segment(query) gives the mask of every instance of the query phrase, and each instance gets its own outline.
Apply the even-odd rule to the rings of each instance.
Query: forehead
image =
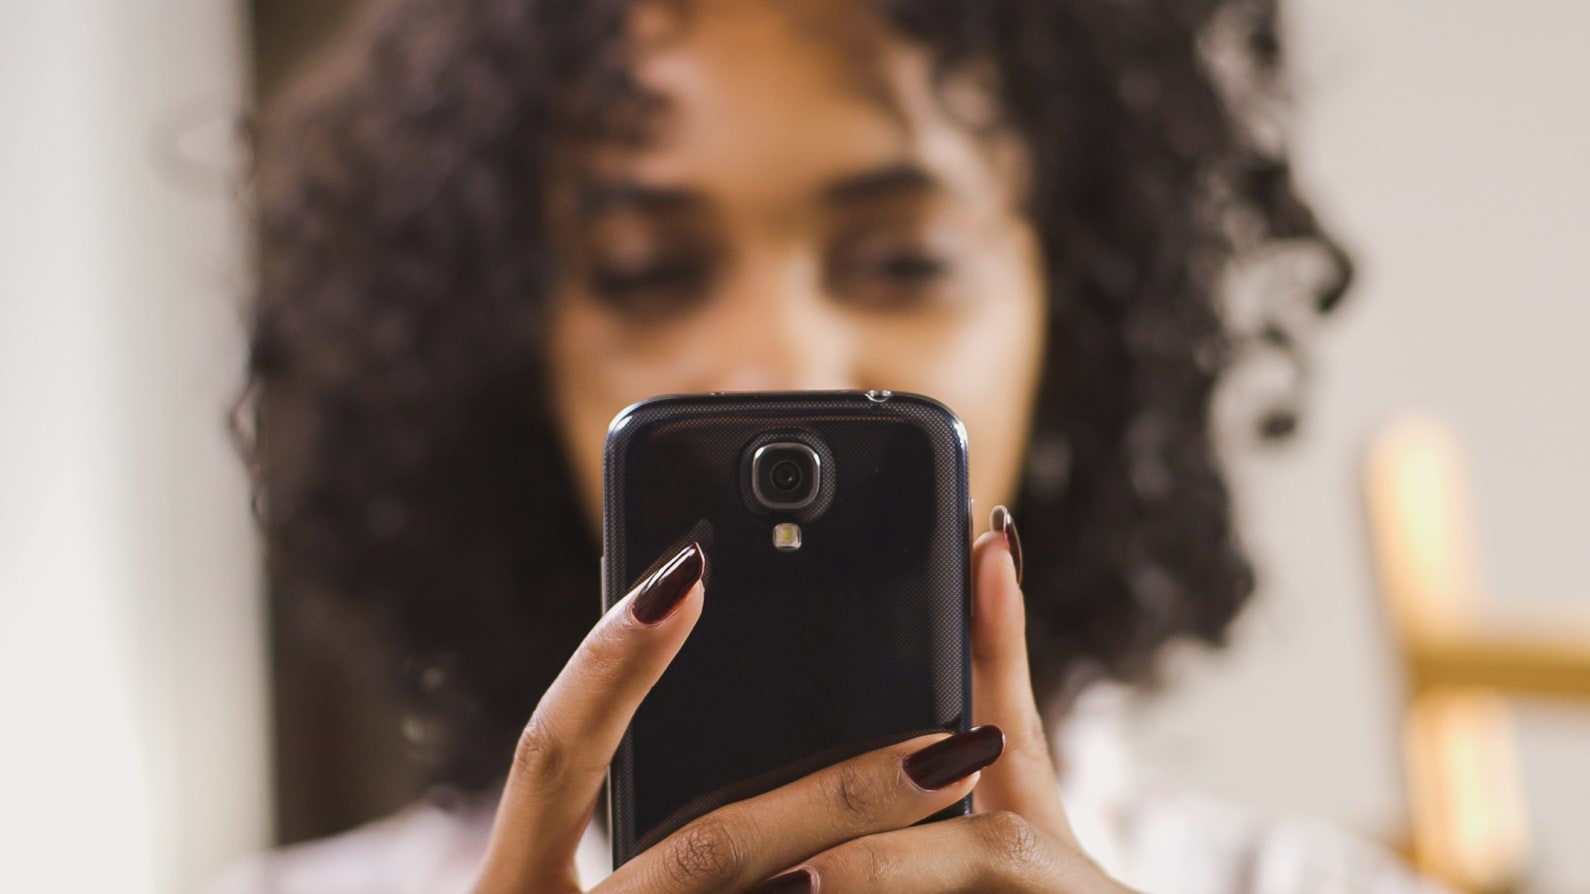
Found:
[[[855,171],[913,162],[927,169],[964,163],[970,132],[951,123],[932,87],[930,52],[898,35],[865,4],[846,0],[699,0],[695,2],[646,2],[636,8],[629,23],[634,75],[642,88],[661,102],[644,143],[602,148],[597,156],[638,180],[665,182],[743,197],[773,198],[783,193],[810,192],[833,178]]]

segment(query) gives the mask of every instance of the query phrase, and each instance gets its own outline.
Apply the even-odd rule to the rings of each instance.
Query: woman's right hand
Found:
[[[535,709],[520,738],[475,894],[571,894],[580,890],[573,858],[592,814],[605,772],[637,707],[690,634],[702,611],[704,554],[692,543],[614,606],[590,632]],[[744,891],[813,855],[855,838],[906,827],[966,797],[978,783],[979,769],[997,756],[1001,741],[996,729],[966,734],[921,736],[847,760],[757,797],[730,804],[693,821],[616,870],[595,891],[670,894]],[[953,744],[922,751],[949,738]]]

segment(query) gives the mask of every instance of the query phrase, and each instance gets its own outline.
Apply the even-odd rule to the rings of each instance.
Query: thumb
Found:
[[[1003,759],[985,771],[974,798],[978,812],[1012,810],[1059,840],[1076,844],[1060,800],[1053,759],[1031,685],[1025,637],[1025,604],[1019,584],[1020,542],[1010,513],[1002,505],[993,511],[992,530],[975,541],[973,553],[974,604],[972,626],[973,701],[975,724],[995,724],[1005,731],[1007,743]]]

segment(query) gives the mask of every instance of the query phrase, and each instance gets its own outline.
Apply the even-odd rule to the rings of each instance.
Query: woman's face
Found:
[[[731,390],[873,388],[924,393],[943,401],[964,420],[970,437],[972,494],[984,508],[1014,496],[1043,349],[1044,289],[1034,229],[1021,212],[1027,159],[1015,137],[983,127],[993,116],[988,92],[968,75],[933,84],[931,56],[842,0],[799,4],[725,1],[641,6],[632,17],[639,85],[664,101],[656,128],[643,144],[594,147],[560,178],[551,212],[566,270],[554,302],[550,350],[552,401],[588,519],[600,517],[602,443],[611,416],[630,403],[661,393]]]

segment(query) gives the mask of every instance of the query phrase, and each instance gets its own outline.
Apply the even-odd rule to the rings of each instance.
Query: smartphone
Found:
[[[623,410],[610,425],[604,456],[603,595],[605,611],[678,550],[696,540],[706,554],[704,610],[696,628],[633,718],[608,774],[608,816],[615,868],[711,809],[773,789],[843,759],[927,732],[960,732],[970,728],[971,511],[965,429],[953,412],[926,396],[886,391],[679,394],[649,399]],[[928,820],[969,813],[969,797]]]

